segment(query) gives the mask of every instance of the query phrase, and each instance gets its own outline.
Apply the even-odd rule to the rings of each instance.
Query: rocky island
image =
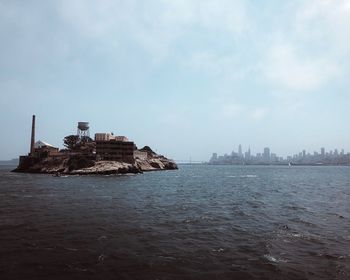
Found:
[[[32,132],[30,153],[26,156],[20,156],[18,167],[13,172],[37,173],[81,175],[98,174],[104,175],[113,174],[142,173],[147,171],[170,170],[178,169],[177,165],[174,161],[156,153],[148,146],[141,149],[137,149],[136,145],[124,136],[115,136],[110,133],[95,133],[95,141],[89,137],[89,127],[87,122],[78,122],[78,135],[69,135],[64,138],[64,146],[67,148],[61,150],[45,142],[41,141],[35,142],[35,116],[33,116],[32,125]]]

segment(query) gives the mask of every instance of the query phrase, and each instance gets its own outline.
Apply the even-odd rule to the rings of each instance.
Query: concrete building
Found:
[[[118,141],[125,142],[129,141],[127,137],[123,136],[116,136],[111,133],[95,133],[95,141],[107,141],[114,140]]]
[[[96,155],[97,159],[104,160],[121,161],[123,162],[134,163],[135,159],[134,156],[134,152],[136,149],[135,143],[130,141],[124,136],[115,136],[109,133],[95,133],[96,151]]]
[[[114,140],[114,135],[109,133],[95,133],[95,141],[108,141],[112,139],[113,138]]]
[[[114,138],[116,141],[127,142],[129,141],[127,137],[125,136],[115,136],[115,138]]]
[[[45,142],[38,140],[40,141],[35,142],[34,147],[34,152],[32,155],[32,156],[41,158],[46,157],[54,157],[60,154],[59,152],[59,148],[55,147],[52,145]]]

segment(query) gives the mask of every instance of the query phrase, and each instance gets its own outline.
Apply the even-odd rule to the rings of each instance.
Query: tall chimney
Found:
[[[35,147],[34,149],[35,141],[35,115],[33,115],[32,118],[32,126],[31,135],[31,139],[30,154],[33,155],[34,155]]]

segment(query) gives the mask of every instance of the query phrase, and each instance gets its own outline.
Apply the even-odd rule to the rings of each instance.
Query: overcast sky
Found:
[[[296,153],[303,149],[312,152],[323,146],[327,149],[342,148],[350,152],[350,0],[261,1],[207,0],[170,0],[28,1],[0,0],[0,117],[2,125],[0,143],[0,159],[10,159],[29,152],[31,115],[37,114],[37,138],[60,147],[64,136],[76,133],[77,121],[90,121],[91,133],[110,132],[128,137],[140,147],[147,144],[160,153],[178,160],[208,160],[212,152],[229,153],[242,144],[244,152],[250,144],[253,153],[260,152],[266,146],[280,155]]]

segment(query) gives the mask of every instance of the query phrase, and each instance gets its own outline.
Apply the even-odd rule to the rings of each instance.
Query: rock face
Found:
[[[140,173],[142,172],[133,164],[126,163],[122,162],[110,161],[96,161],[94,165],[93,166],[79,169],[71,170],[69,174],[81,175],[96,174],[106,175],[111,174],[124,174],[131,173],[135,174]]]
[[[138,168],[143,171],[148,171],[163,170],[167,170],[178,169],[178,168],[175,162],[164,157],[153,157],[155,158],[150,158],[146,160],[142,160],[136,159],[136,163],[135,163]]]
[[[147,171],[170,170],[178,169],[177,165],[174,161],[155,153],[147,146],[140,150],[146,152],[147,152],[147,159],[139,159],[137,158],[133,164],[129,163],[113,161],[100,161],[94,160],[86,156],[68,156],[60,158],[44,158],[22,157],[18,166],[13,172],[36,173],[50,173],[54,174],[56,173],[65,174],[80,175],[99,174],[103,175],[112,174],[124,174],[131,173],[135,174]]]

